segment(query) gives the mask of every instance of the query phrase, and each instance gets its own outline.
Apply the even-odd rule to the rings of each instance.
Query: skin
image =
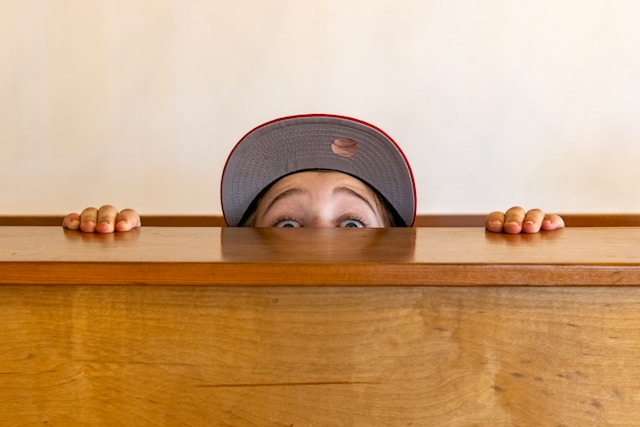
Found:
[[[290,226],[317,227],[345,227],[349,226],[378,227],[385,227],[383,210],[372,191],[360,181],[348,175],[337,172],[318,172],[308,171],[290,175],[277,182],[266,192],[258,206],[252,225],[258,227]],[[84,232],[107,233],[128,231],[141,226],[140,216],[135,210],[127,209],[119,211],[112,205],[105,205],[99,208],[86,208],[80,213],[70,213],[63,218],[63,227]],[[512,234],[525,233],[536,233],[542,230],[554,230],[564,227],[564,220],[558,215],[545,214],[539,209],[526,210],[516,205],[505,212],[492,212],[487,216],[485,224],[487,231]]]
[[[71,213],[65,216],[63,220],[63,227],[72,230],[78,230],[83,232],[110,233],[116,231],[120,232],[124,231],[128,231],[141,226],[141,220],[139,215],[134,209],[125,209],[119,212],[113,205],[104,205],[98,209],[91,207],[84,209],[80,214],[76,213]]]
[[[517,206],[509,209],[505,213],[497,211],[490,213],[487,217],[485,223],[486,229],[493,232],[503,232],[508,234],[529,233],[536,233],[542,230],[550,231],[565,227],[564,221],[559,215],[551,214],[546,214],[539,209],[532,209],[527,211],[521,207]]]
[[[287,176],[278,181],[265,193],[258,206],[253,223],[253,227],[310,227],[314,228],[329,227],[371,227],[375,228],[384,227],[384,217],[379,203],[373,192],[360,180],[339,172],[318,172],[308,171]]]

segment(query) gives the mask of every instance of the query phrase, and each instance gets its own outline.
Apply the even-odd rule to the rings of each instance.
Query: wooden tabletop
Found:
[[[337,229],[288,229],[145,227],[130,232],[103,235],[74,232],[57,227],[0,227],[0,284],[86,284],[294,285],[580,285],[640,285],[640,227],[572,228],[532,235],[510,235],[489,233],[481,228],[424,228],[351,230]]]
[[[435,228],[356,230],[200,228],[143,228],[129,233],[102,235],[66,231],[59,227],[0,227],[0,415],[0,425],[244,425],[250,426],[375,425],[501,425],[638,425],[640,411],[640,228],[572,228],[533,235],[489,234],[481,228]]]
[[[258,285],[535,285],[640,285],[640,227],[573,228],[530,235],[490,234],[481,228],[421,228],[350,230],[338,229],[287,229],[148,227],[129,232],[104,235],[80,233],[56,227],[0,227],[0,284],[137,284]]]

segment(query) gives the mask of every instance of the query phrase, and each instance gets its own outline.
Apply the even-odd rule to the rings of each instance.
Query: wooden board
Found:
[[[640,228],[575,228],[528,236],[495,235],[478,228],[304,231],[209,228],[144,228],[131,233],[100,235],[69,232],[57,227],[0,227],[0,425],[136,425],[296,426],[457,425],[636,425],[640,417]]]
[[[5,286],[0,287],[0,309],[4,316],[0,336],[0,424],[101,425],[247,425],[252,426],[385,425],[634,425],[640,417],[640,288],[602,288],[326,287],[273,287]]]

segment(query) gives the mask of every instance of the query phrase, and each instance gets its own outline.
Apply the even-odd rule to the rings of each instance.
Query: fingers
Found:
[[[95,232],[100,233],[112,233],[115,229],[115,225],[118,214],[118,210],[114,206],[110,205],[105,205],[98,209],[97,214],[97,220],[95,224]]]
[[[486,229],[492,232],[500,233],[503,232],[503,228],[505,219],[505,214],[502,212],[496,211],[489,214],[486,219],[485,224]]]
[[[104,205],[98,209],[91,207],[84,209],[80,215],[80,230],[84,232],[109,233],[114,231],[114,224],[118,212],[116,208],[110,205]]]
[[[135,210],[131,209],[123,209],[118,215],[116,219],[115,228],[116,231],[127,231],[141,226],[141,219],[139,215]]]
[[[79,230],[85,232],[95,232],[95,229],[97,221],[97,215],[98,209],[91,207],[89,208],[85,208],[80,214],[80,225]]]
[[[517,206],[511,208],[504,213],[500,212],[493,212],[488,215],[486,219],[485,226],[488,231],[495,232],[504,232],[509,234],[528,233],[536,233],[542,230],[554,230],[564,227],[564,221],[559,215],[546,215],[539,209],[533,209],[526,211],[521,207]]]
[[[526,213],[524,209],[518,206],[508,209],[505,213],[505,218],[504,222],[503,231],[509,234],[516,234],[521,232],[523,223],[525,219]]]
[[[80,226],[80,215],[76,213],[70,213],[63,218],[63,227],[72,230],[78,230]]]
[[[561,216],[553,214],[548,214],[550,215],[545,215],[544,219],[543,219],[541,228],[548,231],[563,228],[565,225],[563,218]]]
[[[115,231],[127,231],[141,226],[141,221],[140,217],[136,211],[131,209],[126,209],[120,212],[112,205],[104,205],[98,209],[93,207],[86,208],[79,214],[75,213],[71,213],[65,216],[63,220],[63,227],[73,230],[78,230],[89,233],[111,233]]]
[[[522,225],[522,232],[527,233],[536,233],[540,231],[544,217],[545,217],[544,213],[539,209],[533,209],[526,212]]]

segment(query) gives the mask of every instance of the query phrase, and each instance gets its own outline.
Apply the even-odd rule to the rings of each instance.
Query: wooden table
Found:
[[[247,425],[251,426],[496,425],[640,425],[640,228],[574,228],[531,235],[495,235],[478,228],[428,228],[368,230],[301,230],[148,227],[128,233],[108,235],[81,234],[56,227],[0,227],[0,425]]]

